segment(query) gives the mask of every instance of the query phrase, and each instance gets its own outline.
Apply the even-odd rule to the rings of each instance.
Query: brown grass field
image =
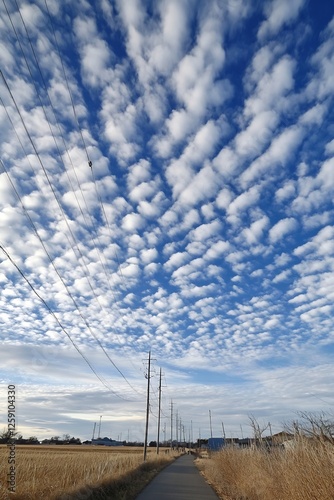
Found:
[[[134,500],[143,487],[163,468],[179,454],[173,453],[166,454],[162,448],[158,458],[155,449],[148,449],[147,461],[143,464],[143,448],[121,447],[79,446],[16,446],[16,494],[8,493],[6,482],[8,449],[5,445],[0,445],[0,500],[102,500],[106,499],[121,500]],[[298,441],[295,447],[287,450],[276,448],[272,450],[226,448],[220,452],[212,453],[210,457],[198,459],[197,465],[222,500],[334,500],[334,447],[330,445],[312,443],[306,439]]]
[[[134,499],[141,490],[152,478],[158,472],[175,458],[178,454],[172,453],[165,454],[164,449],[160,449],[159,457],[155,454],[157,450],[148,448],[147,460],[143,464],[143,448],[123,447],[85,446],[64,446],[58,445],[48,446],[42,445],[38,446],[20,445],[16,446],[16,493],[8,493],[6,476],[9,471],[8,458],[8,448],[4,445],[0,445],[0,500],[70,500],[74,499],[87,500],[103,499],[128,500]]]
[[[276,448],[270,452],[259,449],[245,449],[227,448],[212,454],[210,458],[204,458],[197,460],[197,464],[206,478],[216,490],[222,500],[334,500],[334,446],[311,442],[306,439],[302,439],[292,448],[287,450]]]

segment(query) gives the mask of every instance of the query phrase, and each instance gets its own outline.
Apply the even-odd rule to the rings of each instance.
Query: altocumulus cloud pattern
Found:
[[[91,423],[102,414],[107,435],[125,432],[133,439],[141,439],[144,423],[147,351],[151,350],[156,369],[161,365],[164,373],[164,416],[167,426],[171,396],[184,419],[208,434],[208,407],[212,412],[217,435],[223,418],[227,431],[237,436],[249,413],[277,425],[298,410],[317,410],[333,404],[333,399],[334,197],[334,5],[326,0],[271,0],[257,3],[250,0],[144,0],[109,1],[3,0],[0,6],[0,99],[1,168],[0,179],[0,262],[1,382],[18,384],[21,409],[21,432],[42,437],[66,432],[90,438]],[[156,417],[157,379],[152,372],[152,418]]]

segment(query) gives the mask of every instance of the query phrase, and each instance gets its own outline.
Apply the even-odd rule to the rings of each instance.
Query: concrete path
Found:
[[[190,455],[183,455],[177,459],[156,476],[152,481],[139,495],[136,500],[218,500],[217,496],[210,486],[207,484],[194,463],[194,457]]]

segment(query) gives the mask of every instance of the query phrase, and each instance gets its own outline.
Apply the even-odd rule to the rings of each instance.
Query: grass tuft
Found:
[[[163,449],[158,457],[155,450],[148,450],[147,461],[143,464],[143,448],[115,448],[80,446],[16,446],[16,492],[9,495],[6,486],[6,466],[0,472],[0,500],[34,500],[38,499],[49,500],[103,500],[112,498],[114,500],[133,500],[152,478],[179,454],[173,453],[165,454]],[[0,449],[0,463],[6,464],[8,451],[3,445]]]
[[[259,449],[246,449],[226,448],[219,452],[212,454],[211,458],[197,460],[197,464],[206,478],[212,485],[223,500],[334,500],[334,447],[330,445],[319,444],[306,439],[300,439],[293,448],[286,450],[279,448],[274,449],[270,452]]]

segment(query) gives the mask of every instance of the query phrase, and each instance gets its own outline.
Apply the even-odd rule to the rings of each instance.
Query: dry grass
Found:
[[[228,448],[212,455],[211,459],[199,459],[197,463],[207,479],[214,487],[222,500],[334,500],[334,448],[301,440],[294,448],[289,450],[277,449],[269,453],[265,450],[253,449],[240,449]]]
[[[34,500],[38,499],[49,500],[68,500],[72,499],[89,500],[101,499],[128,500],[134,499],[140,490],[151,480],[154,475],[172,460],[176,455],[166,454],[161,450],[158,459],[155,450],[148,450],[147,461],[143,465],[143,448],[119,447],[115,448],[82,446],[16,446],[16,493],[8,495],[6,480],[8,451],[5,445],[0,447],[0,463],[4,465],[0,472],[0,500]]]

